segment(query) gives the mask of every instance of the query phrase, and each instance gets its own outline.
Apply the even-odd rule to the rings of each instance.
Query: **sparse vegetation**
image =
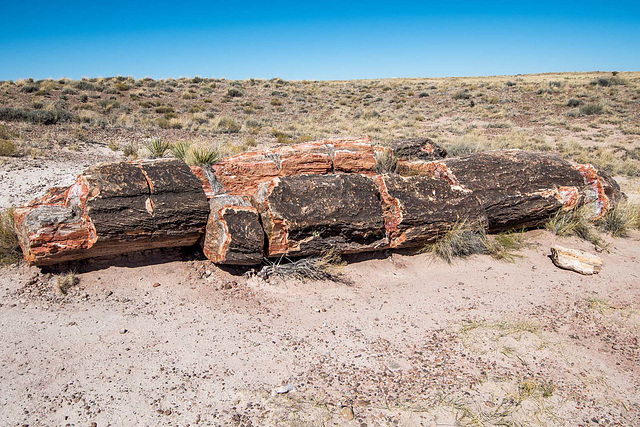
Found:
[[[393,155],[393,151],[385,146],[383,149],[375,152],[376,168],[377,173],[382,174],[395,173],[397,168],[397,159]]]
[[[60,274],[55,277],[54,284],[54,288],[55,292],[62,296],[67,295],[68,291],[79,283],[79,279],[74,272],[65,272],[67,273]]]
[[[620,203],[609,211],[601,218],[597,222],[598,227],[616,237],[627,237],[631,229],[635,229],[640,228],[640,206],[628,203]]]
[[[559,210],[549,218],[544,227],[549,231],[559,236],[576,236],[588,241],[596,245],[601,245],[601,240],[589,219],[590,215],[590,206],[585,206],[571,210]]]
[[[319,257],[312,257],[299,259],[294,261],[285,257],[281,257],[275,261],[271,261],[265,258],[265,264],[255,275],[264,280],[276,279],[281,280],[293,279],[303,281],[315,280],[314,281],[328,280],[340,283],[351,284],[346,278],[340,275],[339,270],[345,264],[340,255],[334,251],[330,251]]]
[[[21,254],[14,228],[13,209],[4,209],[0,211],[0,265],[6,265],[14,263],[20,260]]]
[[[486,231],[480,226],[463,220],[453,225],[447,232],[433,243],[427,245],[424,250],[432,253],[450,263],[457,257],[464,257],[475,254],[487,254],[496,259],[512,262],[520,256],[515,252],[525,247],[524,234],[521,232],[506,232],[493,235],[487,235]]]
[[[592,115],[598,115],[603,113],[604,112],[604,108],[601,104],[589,103],[591,104],[586,104],[581,106],[580,109],[580,114],[585,116]]]
[[[0,120],[10,121],[29,122],[35,124],[53,125],[62,122],[70,121],[74,118],[68,111],[62,110],[46,110],[40,109],[32,110],[28,110],[20,108],[6,107],[2,107],[0,110]]]
[[[486,253],[486,243],[487,237],[484,229],[476,225],[463,220],[452,225],[450,229],[433,243],[426,246],[425,250],[430,252],[450,263],[457,257],[464,257],[475,254],[482,254]]]
[[[189,148],[186,157],[186,163],[190,165],[210,165],[215,163],[221,158],[219,150],[213,147],[207,146],[194,145]]]
[[[0,139],[0,156],[6,156],[4,157],[14,156],[18,153],[16,145],[13,141],[2,139]]]
[[[185,162],[187,157],[188,151],[191,146],[191,143],[183,141],[179,141],[171,145],[169,149],[172,155],[176,158]]]

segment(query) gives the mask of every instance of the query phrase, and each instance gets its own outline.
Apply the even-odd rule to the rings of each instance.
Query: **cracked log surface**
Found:
[[[594,171],[591,165],[573,165],[554,154],[522,151],[518,150],[504,150],[500,151],[484,152],[432,162],[400,162],[399,171],[404,174],[415,174],[445,179],[452,187],[473,193],[485,211],[489,225],[488,230],[492,232],[529,227],[541,226],[549,216],[561,208],[570,209],[581,203],[591,203],[593,207],[593,217],[596,218],[609,208],[610,198],[604,190],[604,184],[615,201],[620,198],[620,190],[615,181],[610,182]],[[582,173],[581,168],[588,166],[588,172]]]
[[[58,189],[24,207],[16,209],[14,216],[16,231],[26,260],[38,266],[93,257],[110,255],[155,248],[193,245],[198,241],[205,227],[209,211],[208,203],[200,182],[184,163],[174,160],[157,160],[132,163],[124,162],[106,164],[89,168],[76,179],[76,183],[67,189]]]
[[[457,222],[463,220],[467,221],[472,225],[484,228],[488,224],[485,212],[478,200],[471,192],[455,189],[444,179],[417,176],[405,177],[398,175],[378,175],[376,179],[381,195],[386,230],[391,248],[399,248],[422,247],[443,235]]]
[[[263,259],[264,237],[263,227],[260,223],[258,212],[251,204],[248,198],[241,196],[219,195],[212,198],[210,202],[210,214],[207,224],[205,237],[202,245],[205,256],[216,263],[238,265],[253,265],[261,263]]]
[[[278,178],[262,184],[253,199],[253,203],[260,212],[263,226],[267,239],[267,257],[288,254],[299,256],[319,254],[331,249],[344,253],[352,253],[370,251],[386,247],[388,242],[386,236],[378,189],[372,179],[359,175],[308,175]]]

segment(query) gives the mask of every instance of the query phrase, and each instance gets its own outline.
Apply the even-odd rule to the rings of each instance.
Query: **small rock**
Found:
[[[291,392],[295,392],[296,390],[295,386],[294,386],[291,384],[286,384],[286,385],[275,388],[274,391],[277,394],[285,394]]]
[[[354,418],[354,414],[352,408],[348,406],[342,406],[340,412],[343,417],[349,420],[353,420]]]
[[[153,285],[154,288],[156,288],[162,285],[158,282],[155,282]]]
[[[164,411],[164,415],[169,416],[167,415],[171,415],[172,412],[171,409],[167,409]]]
[[[129,331],[125,328],[122,328],[120,331],[120,334],[125,334]]]

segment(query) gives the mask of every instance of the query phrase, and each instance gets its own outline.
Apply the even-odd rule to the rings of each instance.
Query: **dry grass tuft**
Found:
[[[69,289],[75,286],[79,283],[79,279],[74,272],[66,272],[68,273],[61,274],[55,277],[54,290],[59,294],[64,296],[68,293]]]
[[[520,256],[514,252],[522,249],[525,245],[523,232],[512,232],[500,233],[492,236],[488,236],[483,228],[464,220],[453,225],[449,231],[435,242],[426,246],[424,251],[431,252],[450,263],[457,257],[464,257],[476,254],[487,254],[496,259],[512,262]]]
[[[484,230],[465,220],[456,223],[442,236],[432,244],[427,245],[426,251],[431,252],[450,263],[457,257],[464,257],[476,254],[482,254],[486,253],[486,242],[487,238]]]
[[[21,258],[21,253],[17,238],[14,229],[13,209],[5,209],[0,212],[0,265],[9,265],[18,262]]]
[[[638,205],[627,203],[620,203],[605,214],[602,218],[597,221],[597,226],[604,231],[608,232],[614,237],[628,237],[630,230],[640,228],[640,206]]]
[[[351,285],[351,281],[340,274],[339,269],[346,264],[338,252],[334,251],[329,251],[319,257],[314,257],[304,258],[294,261],[286,257],[280,257],[275,263],[265,258],[265,264],[255,275],[264,280],[278,279],[282,280],[293,279],[303,281],[319,281],[326,280]]]
[[[586,205],[579,208],[567,211],[560,209],[548,219],[545,225],[547,230],[559,236],[576,236],[588,241],[596,245],[601,245],[602,241],[600,237],[589,220],[589,209]]]

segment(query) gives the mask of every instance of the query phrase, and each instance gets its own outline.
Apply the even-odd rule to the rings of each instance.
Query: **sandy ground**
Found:
[[[0,270],[0,417],[2,425],[112,425],[489,425],[507,422],[529,425],[640,425],[640,285],[640,234],[612,241],[607,251],[601,253],[605,263],[601,275],[585,276],[555,268],[548,257],[550,245],[556,242],[594,252],[592,245],[574,238],[564,239],[536,230],[526,236],[531,245],[514,264],[478,255],[449,265],[428,255],[385,254],[354,259],[341,271],[353,284],[290,281],[269,283],[220,270],[191,251],[160,251],[74,265],[80,280],[64,297],[53,290],[56,275],[22,265]]]

